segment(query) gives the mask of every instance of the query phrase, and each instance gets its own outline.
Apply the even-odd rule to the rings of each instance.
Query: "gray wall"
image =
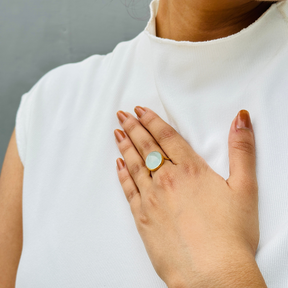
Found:
[[[78,62],[94,54],[106,54],[112,51],[119,42],[132,39],[144,29],[149,19],[149,0],[0,0],[0,172],[2,167],[6,151],[15,123],[16,112],[20,102],[20,97],[26,92],[46,73],[50,70],[65,63]]]

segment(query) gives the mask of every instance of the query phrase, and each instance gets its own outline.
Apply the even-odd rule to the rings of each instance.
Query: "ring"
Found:
[[[155,171],[159,169],[164,163],[164,160],[172,160],[169,158],[164,157],[161,153],[157,151],[152,151],[154,152],[150,152],[147,156],[145,162],[146,167],[151,171]]]

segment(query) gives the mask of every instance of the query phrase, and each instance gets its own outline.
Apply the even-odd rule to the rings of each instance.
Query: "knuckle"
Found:
[[[130,203],[136,194],[139,193],[135,188],[133,188],[131,189],[126,192],[126,197],[128,202]]]
[[[159,187],[174,189],[176,185],[176,180],[175,174],[173,171],[166,169],[163,167],[161,167],[161,170],[156,173],[155,182],[156,186],[161,186]]]
[[[199,175],[201,171],[201,167],[195,163],[184,162],[183,164],[182,162],[182,167],[183,173],[185,176],[190,177],[194,176],[194,177]]]
[[[143,139],[140,140],[140,146],[143,150],[144,151],[149,151],[153,149],[151,148],[155,146],[155,145],[154,141],[152,139],[148,140],[143,138]]]
[[[133,178],[135,178],[135,176],[137,176],[144,166],[142,162],[141,164],[139,163],[134,163],[130,166],[129,171],[130,173]]]
[[[176,130],[172,127],[170,126],[168,126],[164,128],[159,131],[158,138],[159,142],[163,142],[167,140],[169,141],[174,137],[178,134],[177,133]]]
[[[138,123],[135,121],[131,121],[127,122],[127,123],[125,127],[125,129],[128,135],[129,134],[138,126]]]
[[[139,212],[138,220],[141,225],[145,225],[145,226],[149,224],[150,222],[150,221],[149,217],[142,212],[140,214]]]
[[[194,157],[193,161],[184,161],[181,165],[183,174],[188,177],[195,177],[199,176],[207,170],[207,164],[203,158],[199,157]]]
[[[121,184],[124,185],[126,182],[127,181],[131,179],[130,175],[126,173],[120,173],[119,174],[119,179]],[[120,171],[121,172],[124,170],[124,169]]]
[[[144,118],[141,118],[141,123],[142,121],[143,125],[149,128],[149,126],[153,125],[154,119],[155,121],[158,116],[153,114],[154,113],[146,113]]]
[[[159,207],[159,201],[155,193],[152,192],[148,194],[146,198],[146,201],[145,201],[150,208],[152,207],[156,208]]]
[[[246,141],[240,140],[236,141],[233,141],[231,144],[232,148],[237,149],[237,150],[245,152],[251,155],[254,155],[255,153],[255,149],[254,145]]]
[[[127,142],[123,140],[120,144],[120,150],[122,155],[125,155],[128,150],[132,147],[131,143],[128,142],[127,144]]]

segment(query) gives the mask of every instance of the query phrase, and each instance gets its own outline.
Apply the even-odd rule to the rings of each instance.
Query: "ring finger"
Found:
[[[145,162],[146,158],[150,152],[155,151],[161,153],[164,157],[168,157],[153,137],[142,125],[133,115],[128,112],[124,112],[120,110],[116,113],[119,120],[120,125],[122,126],[124,130],[131,140],[138,152],[142,158],[143,164],[148,172],[149,172],[148,168],[145,166]],[[151,172],[152,178],[156,171]]]

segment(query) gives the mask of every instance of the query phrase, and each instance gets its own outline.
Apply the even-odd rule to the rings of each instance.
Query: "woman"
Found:
[[[150,4],[151,16],[144,30],[132,40],[119,43],[112,52],[105,55],[94,55],[80,62],[63,65],[52,70],[41,78],[28,93],[23,95],[16,117],[16,138],[19,155],[24,166],[23,189],[23,247],[16,279],[16,288],[37,287],[210,287],[285,287],[288,280],[287,176],[287,105],[288,15],[288,2],[268,3],[244,0],[231,1],[191,0],[153,0]],[[152,163],[148,157],[153,150],[167,158],[160,167]],[[122,132],[115,131],[116,140],[111,132],[120,125]],[[115,171],[115,158],[120,169]],[[126,165],[119,158],[120,152]]]

